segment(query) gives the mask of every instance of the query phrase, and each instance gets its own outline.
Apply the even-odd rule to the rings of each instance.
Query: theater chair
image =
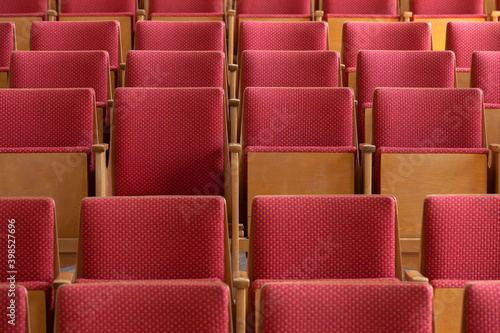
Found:
[[[432,51],[370,51],[360,50],[357,58],[356,85],[356,99],[358,103],[357,119],[359,143],[372,142],[372,101],[375,88],[380,87],[438,88],[451,88],[456,87],[455,70],[455,57],[452,51],[442,51],[438,52]]]
[[[226,0],[201,0],[179,1],[151,0],[142,0],[142,5],[144,9],[143,13],[138,16],[138,20],[167,21],[225,21],[225,19],[227,4]]]
[[[47,20],[48,16],[47,17],[48,1],[46,0],[0,0],[0,22],[12,22],[15,26],[17,45],[17,49],[26,51],[29,50],[30,36],[30,26],[32,22],[38,21]],[[52,16],[52,20],[56,19]],[[50,14],[53,13],[49,11]]]
[[[445,50],[446,44],[446,31],[447,23],[451,21],[486,21],[487,17],[484,12],[483,0],[410,0],[410,11],[403,14],[405,22],[414,21],[425,21],[431,23],[432,29],[433,46],[434,50]]]
[[[58,229],[62,267],[73,265],[75,260],[79,207],[81,199],[93,193],[93,157],[91,149],[93,142],[93,124],[95,109],[94,92],[90,89],[2,89],[0,93],[0,122],[2,126],[2,134],[0,138],[0,168],[2,172],[0,176],[0,197],[23,196],[36,196],[53,197],[58,207],[57,211]],[[31,272],[27,267],[24,274]]]
[[[360,196],[260,196],[253,199],[252,212],[252,227],[248,265],[248,282],[235,284],[237,291],[237,332],[247,325],[254,327],[253,316],[245,316],[245,313],[254,311],[253,304],[255,292],[268,282],[276,282],[340,280],[365,281],[402,281],[401,259],[399,249],[399,233],[397,223],[396,199],[388,196]],[[245,297],[250,282],[249,296]]]
[[[109,122],[109,111],[113,105],[108,53],[104,51],[42,51],[38,52],[22,51],[16,51],[11,54],[10,80],[9,84],[10,88],[83,88],[92,88],[95,94],[97,113],[94,123],[94,142],[103,143],[104,128]]]
[[[428,284],[418,283],[363,283],[341,282],[297,282],[293,283],[267,283],[257,292],[256,301],[256,332],[298,332],[425,332],[429,333],[433,332],[432,289]]]
[[[140,21],[137,25],[135,46],[135,50],[150,50],[173,51],[216,51],[225,52],[225,26],[223,22],[162,22]]]
[[[31,33],[31,51],[84,51],[103,50],[108,52],[109,58],[110,69],[114,76],[111,80],[113,84],[112,88],[121,86],[122,76],[120,72],[120,66],[122,66],[123,60],[121,51],[120,26],[117,21],[92,21],[88,22],[36,22],[32,24]]]
[[[469,88],[471,81],[470,70],[471,72],[471,59],[474,51],[500,51],[500,45],[497,44],[500,37],[500,23],[492,22],[449,22],[447,26],[446,49],[454,52],[456,57],[457,75],[458,88]]]
[[[233,211],[233,228],[238,224],[238,217],[247,224],[247,230],[251,231],[251,207],[254,197],[261,195],[351,194],[355,194],[355,170],[357,158],[357,147],[354,110],[354,98],[352,90],[348,88],[254,88],[250,87],[245,90],[244,98],[242,134],[239,141],[242,153],[231,152],[231,164],[233,171],[233,186],[239,186],[234,189],[233,198],[241,197],[239,212]],[[233,243],[233,253],[248,252],[248,239],[241,238],[240,243],[241,249],[236,248],[236,242]],[[232,233],[233,239],[236,231],[234,228]],[[238,258],[233,257],[233,264]],[[234,199],[235,204],[240,200]]]
[[[488,143],[492,144],[496,144],[500,143],[500,85],[496,74],[500,69],[500,52],[486,51],[478,51],[472,53],[471,76],[471,86],[475,88],[479,88],[484,92],[486,130],[487,134]]]
[[[500,280],[500,240],[498,207],[500,206],[500,197],[496,195],[433,196],[426,197],[424,205],[423,234],[420,273],[416,271],[405,271],[406,279],[410,281],[417,281],[428,280],[434,290],[434,307],[437,332],[460,332],[464,297],[464,288],[468,282],[492,280]],[[486,332],[480,329],[466,332]]]
[[[416,269],[418,265],[418,254],[420,247],[422,224],[422,208],[425,196],[432,194],[487,194],[488,176],[488,153],[483,116],[483,98],[480,89],[419,89],[377,88],[374,93],[374,146],[362,146],[362,164],[368,174],[365,179],[365,190],[371,173],[373,175],[373,194],[394,195],[398,202],[400,220],[401,244],[403,255],[403,267]],[[370,170],[371,162],[363,162],[363,158],[374,153],[369,151],[375,151],[373,174]]]
[[[31,328],[31,332],[48,332],[52,331],[55,290],[62,284],[71,282],[74,273],[60,273],[59,268],[58,243],[55,204],[53,198],[18,197],[16,198],[0,198],[0,217],[2,221],[1,238],[2,246],[5,250],[2,255],[2,260],[0,276],[2,280],[2,298],[8,296],[5,288],[10,289],[10,285],[3,285],[13,281],[16,286],[15,293],[16,306],[15,315],[15,326],[7,325],[17,330],[1,330],[4,332],[30,332],[29,328],[23,331],[22,327]],[[3,306],[4,318],[0,327],[6,327],[7,321],[11,319],[7,315],[8,306]],[[8,300],[2,300],[1,304],[5,304]],[[12,276],[15,280],[9,280]],[[27,304],[27,295],[29,300]]]
[[[324,14],[324,18],[327,22],[329,27],[330,50],[341,52],[342,38],[342,27],[345,21],[379,22],[397,22],[400,20],[399,7],[399,0],[373,0],[369,1],[359,0],[319,0],[319,8]],[[321,18],[321,12],[316,15],[317,18]]]
[[[432,45],[431,28],[430,24],[423,22],[414,22],[406,24],[402,24],[395,22],[346,22],[343,26],[341,60],[343,75],[343,86],[350,87],[354,90],[356,89],[356,63],[358,51],[363,50],[424,50],[428,51],[432,50]]]
[[[233,333],[230,303],[230,293],[227,285],[220,283],[203,283],[187,282],[169,283],[155,282],[147,283],[75,284],[61,287],[57,295],[56,310],[56,332],[63,333],[82,332],[181,332]]]
[[[118,21],[121,32],[121,53],[125,57],[128,51],[132,49],[135,26],[135,17],[138,6],[138,0],[89,0],[82,1],[80,0],[59,0],[58,15],[59,21],[107,21],[109,20]],[[104,33],[100,36],[106,36]]]
[[[500,327],[500,302],[500,281],[496,281],[494,282],[481,282],[467,283],[464,292],[464,307],[462,324],[462,332],[493,332]]]
[[[7,88],[8,84],[8,77],[10,62],[10,53],[16,50],[15,27],[12,22],[0,22],[0,84],[0,88]]]

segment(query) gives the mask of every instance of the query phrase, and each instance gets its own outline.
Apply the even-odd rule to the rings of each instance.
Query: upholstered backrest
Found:
[[[432,302],[433,294],[430,285],[420,284],[394,283],[327,283],[267,284],[262,288],[262,302],[263,306],[262,317],[262,332],[363,332],[367,331],[376,332],[432,332]],[[296,311],[300,306],[300,316]]]
[[[229,332],[229,291],[226,285],[219,283],[198,283],[180,282],[176,283],[118,284],[75,284],[62,287],[58,293],[57,314],[57,324],[60,332],[113,332],[153,332],[157,331],[172,332],[178,331],[195,332]],[[135,306],[130,306],[132,301]]]
[[[2,332],[17,333],[24,333],[28,332],[27,327],[27,310],[28,306],[27,301],[27,291],[25,287],[18,285],[16,285],[12,290],[10,285],[7,281],[3,281],[7,284],[0,285],[0,305],[5,311],[5,318],[0,323],[0,329]]]
[[[37,14],[36,16],[41,15],[39,14],[45,15],[47,8],[47,0],[18,0],[14,1],[10,0],[0,0],[0,13],[9,14]]]
[[[201,51],[197,52],[179,51],[130,51],[127,56],[127,87],[217,87],[224,88],[224,53],[215,51]]]
[[[253,280],[264,279],[302,280],[319,279],[390,278],[395,278],[395,243],[396,205],[394,197],[378,196],[308,196],[268,197],[263,196],[254,198],[252,208],[252,221],[251,246],[253,266]]]
[[[500,72],[500,52],[486,51],[477,51],[472,53],[471,76],[471,86],[473,87],[482,89],[484,96],[484,100],[486,104],[495,104],[500,108],[500,82],[496,73]]]
[[[184,14],[207,13],[218,13],[222,14],[224,11],[224,0],[200,0],[178,1],[150,0],[150,13],[180,13]]]
[[[104,51],[45,51],[41,52],[17,51],[11,54],[10,81],[11,88],[73,88],[88,87],[92,88],[95,92],[97,106],[101,107],[106,105],[108,93],[108,79],[109,71],[108,54]]]
[[[444,15],[477,14],[484,14],[483,9],[483,0],[438,0],[440,1],[432,0],[411,0],[410,4],[411,10],[414,14],[421,15],[423,14],[428,15]]]
[[[500,214],[498,214],[500,205],[500,196],[493,195],[489,196],[484,195],[480,196],[431,196],[425,199],[424,207],[425,264],[424,271],[429,280],[500,280],[500,275],[500,224]]]
[[[0,121],[2,128],[0,135],[0,149],[11,148],[30,148],[81,147],[90,152],[93,141],[94,92],[90,89],[1,89],[0,94]]]
[[[77,277],[85,279],[116,280],[205,279],[224,281],[224,244],[225,202],[222,197],[206,196],[164,196],[160,197],[145,196],[143,197],[121,197],[89,198],[82,200],[80,229],[81,235],[81,267],[77,267]]]
[[[255,51],[247,50],[242,53],[241,67],[241,92],[247,87],[337,87],[339,84],[339,54],[335,51]]]
[[[223,195],[223,137],[224,111],[223,104],[224,94],[221,88],[188,88],[184,89],[150,88],[120,88],[115,91],[115,124],[113,134],[115,167],[115,195],[187,195],[200,194]]]
[[[219,51],[224,52],[225,37],[224,32],[225,27],[223,22],[198,22],[192,21],[184,22],[138,21],[136,28],[136,50],[152,50],[175,51]]]
[[[472,53],[475,51],[500,51],[500,45],[498,45],[498,41],[500,38],[500,24],[497,22],[467,22],[453,21],[448,23],[447,28],[447,49],[455,52],[457,71],[470,71]]]
[[[265,50],[288,51],[298,51],[327,50],[328,30],[328,26],[326,22],[283,22],[261,21],[243,21],[240,25],[240,52],[247,50]]]
[[[500,283],[470,283],[465,287],[464,296],[464,308],[463,319],[465,322],[465,332],[493,332],[500,327]]]
[[[375,146],[380,147],[406,147],[421,148],[425,147],[438,148],[483,148],[482,137],[483,98],[480,89],[422,89],[400,88],[377,88],[374,93],[373,104]]]
[[[1,254],[2,259],[0,277],[2,281],[8,282],[7,278],[15,274],[15,282],[40,282],[53,283],[54,279],[54,226],[55,222],[54,201],[50,198],[0,198],[1,238],[1,243],[5,251]],[[14,254],[14,258],[9,258],[9,254]],[[9,253],[9,249],[14,250]],[[8,273],[13,271],[17,273]]]
[[[398,15],[398,0],[374,0],[370,1],[358,0],[324,0],[324,11],[326,15],[335,14],[349,14],[353,15],[357,14],[366,15]]]
[[[245,145],[250,146],[353,146],[353,110],[354,98],[352,90],[348,88],[251,88],[246,89],[244,94],[245,126]]]
[[[62,13],[126,13],[130,15],[135,15],[136,7],[136,0],[111,0],[107,1],[97,0],[87,0],[83,1],[77,0],[58,0],[62,3],[60,4]]]
[[[111,69],[117,69],[121,60],[119,57],[119,21],[93,21],[79,22],[75,21],[65,22],[54,22],[40,21],[34,22],[31,26],[31,51],[75,51],[98,50],[103,50],[108,52]]]
[[[342,62],[348,71],[356,67],[356,61],[358,50],[432,50],[431,24],[427,22],[409,22],[405,25],[398,22],[354,22],[345,22],[343,26],[343,44]]]
[[[10,56],[11,52],[15,50],[15,46],[14,42],[15,38],[14,33],[14,23],[10,22],[0,22],[0,36],[1,40],[0,55],[0,71],[8,71],[10,62]]]
[[[261,0],[239,0],[237,3],[237,12],[244,15],[249,14],[263,15],[267,14],[276,15],[311,15],[311,5],[310,0],[277,0],[273,1]]]

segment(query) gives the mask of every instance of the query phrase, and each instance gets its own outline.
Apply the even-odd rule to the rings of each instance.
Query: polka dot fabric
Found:
[[[414,15],[438,15],[436,16],[445,15],[480,15],[484,16],[483,5],[483,0],[411,0],[410,8]]]
[[[335,51],[257,51],[247,50],[242,53],[241,86],[241,91],[248,87],[338,87],[339,83],[338,75],[339,73],[339,54]]]
[[[245,141],[247,146],[297,147],[306,146],[336,147],[341,146],[353,146],[353,112],[354,98],[352,90],[348,88],[247,88],[244,95],[245,123]]]
[[[432,50],[431,25],[427,22],[408,22],[408,24],[401,24],[398,22],[345,22],[343,26],[343,52],[341,62],[346,66],[346,73],[355,71],[357,54],[359,50]]]
[[[447,284],[441,281],[441,288],[453,284],[454,280],[500,280],[500,208],[500,196],[492,195],[490,196],[433,196],[426,199],[424,205],[425,262],[425,274],[431,282],[435,280],[449,280]]]
[[[9,70],[10,62],[10,55],[13,50],[14,52],[14,24],[11,22],[0,22],[0,45],[3,45],[0,49],[0,72],[6,72]]]
[[[357,70],[358,114],[357,121],[359,142],[364,142],[364,107],[371,107],[374,90],[378,87],[407,87],[430,88],[454,88],[455,80],[455,57],[452,51],[410,51],[362,50],[358,52],[357,65]]]
[[[345,283],[340,284],[332,283],[320,283],[316,284],[269,284],[264,287],[262,293],[262,303],[264,307],[262,332],[395,332],[432,332],[432,290],[428,285],[395,283],[381,284],[371,283],[367,284]]]
[[[45,17],[47,9],[47,0],[18,0],[14,1],[6,0],[2,0],[0,6],[0,11],[2,14],[6,14],[10,16],[14,16],[8,14],[26,14],[22,16],[41,16]]]
[[[34,22],[31,27],[31,51],[80,51],[103,50],[109,54],[110,69],[117,72],[120,60],[119,57],[119,25],[118,21],[100,21],[78,22],[48,22]]]
[[[133,195],[223,195],[223,154],[224,140],[223,136],[224,112],[223,104],[224,94],[222,89],[214,88],[173,88],[120,88],[115,91],[115,119],[114,138],[115,160],[115,193],[120,196]]]
[[[500,47],[497,42],[500,38],[500,23],[496,22],[457,22],[449,22],[447,26],[447,49],[453,51],[456,56],[457,71],[462,72],[466,72],[470,71],[472,53],[475,51],[500,51]]]
[[[223,22],[197,22],[193,21],[185,22],[165,22],[137,21],[136,37],[136,50],[152,50],[175,51],[216,51],[225,52],[225,33],[224,35],[225,27]]]
[[[5,333],[26,333],[27,302],[26,301],[27,293],[26,289],[21,286],[17,285],[15,288],[15,297],[8,297],[9,293],[10,285],[0,285],[0,307],[3,309],[5,318],[0,321],[0,330]],[[7,317],[11,310],[7,308],[11,305],[11,300],[15,300],[15,325],[9,324],[8,321],[10,321],[12,317]]]
[[[306,51],[313,51],[311,50],[323,51],[327,50],[328,30],[327,22],[278,22],[242,21],[240,27],[240,52],[247,50]]]
[[[175,197],[125,197],[87,198],[82,202],[81,215],[82,269],[77,278],[103,280],[216,279],[224,282],[224,199],[220,197],[205,196]]]
[[[20,51],[12,52],[10,73],[11,77],[11,88],[93,88],[96,98],[96,106],[102,108],[107,106],[107,91],[109,69],[107,52],[103,51],[46,51],[40,52]]]
[[[196,0],[174,1],[154,0],[150,0],[150,11],[152,17],[159,16],[172,16],[169,14],[182,14],[188,16],[197,16],[198,13],[205,14],[210,14],[210,16],[224,16],[224,0]]]
[[[324,0],[324,11],[327,16],[338,14],[362,14],[374,16],[385,15],[398,16],[398,4],[397,0],[374,0],[370,1],[358,0]]]
[[[146,332],[229,332],[229,292],[227,286],[223,284],[157,283],[149,284],[114,284],[92,285],[70,285],[62,287],[58,294],[58,318],[59,332],[63,333],[82,332],[121,332],[125,333]]]
[[[132,87],[215,87],[224,88],[224,53],[215,51],[186,52],[164,51],[130,51],[127,56],[127,86]]]
[[[500,52],[486,51],[477,51],[472,53],[471,78],[471,87],[479,88],[483,91],[484,95],[485,108],[500,108],[500,82],[497,78],[496,73],[500,72]]]
[[[471,283],[465,287],[464,300],[464,319],[466,332],[495,332],[500,326],[500,283]]]
[[[237,8],[238,14],[252,14],[263,15],[267,14],[276,15],[294,15],[309,16],[310,18],[311,5],[309,0],[276,0],[271,2],[266,0],[240,0],[237,4]]]
[[[252,234],[253,242],[253,280],[265,279],[272,280],[352,279],[373,278],[395,278],[395,201],[393,197],[377,196],[286,196],[284,197],[256,197],[253,202],[252,218],[253,228]]]
[[[63,13],[101,13],[99,14],[107,13],[111,14],[124,13],[131,15],[135,14],[136,6],[136,0],[110,0],[106,1],[98,0],[88,0],[84,1],[74,0],[61,0],[61,8]]]

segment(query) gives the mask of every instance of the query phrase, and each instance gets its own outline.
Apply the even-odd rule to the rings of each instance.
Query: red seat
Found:
[[[0,51],[0,88],[7,88],[8,84],[7,80],[10,63],[10,56],[11,52],[16,50],[16,44],[14,24],[11,22],[0,22],[0,32],[1,44]]]
[[[497,281],[493,283],[469,283],[465,286],[464,301],[463,326],[466,332],[494,332],[500,325],[500,301],[500,285]]]

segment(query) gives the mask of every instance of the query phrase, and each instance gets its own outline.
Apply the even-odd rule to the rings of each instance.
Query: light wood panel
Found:
[[[0,17],[0,22],[12,22],[15,24],[16,38],[17,46],[17,50],[22,51],[28,51],[30,48],[30,35],[31,23],[37,21],[42,21],[42,17]]]
[[[470,88],[471,73],[469,72],[458,72],[456,73],[457,83],[457,88]]]
[[[462,326],[462,315],[463,309],[464,289],[462,288],[441,288],[435,289],[434,296],[434,309],[435,319],[436,333],[460,333]]]
[[[500,143],[500,109],[485,109],[485,118],[487,138],[487,142],[490,144],[496,144]]]
[[[44,291],[36,290],[28,291],[28,308],[30,319],[30,323],[31,333],[43,333],[47,332],[46,323],[46,300]]]
[[[8,88],[8,72],[0,72],[0,89],[7,88]]]

